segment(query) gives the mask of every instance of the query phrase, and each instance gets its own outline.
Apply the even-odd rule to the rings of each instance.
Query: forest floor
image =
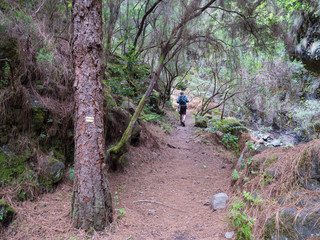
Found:
[[[114,221],[109,228],[101,232],[86,232],[73,228],[70,214],[72,190],[72,183],[67,172],[63,180],[54,193],[41,195],[35,202],[22,202],[14,206],[18,213],[15,221],[9,226],[2,239],[64,239],[68,240],[89,239],[113,239],[117,240],[136,239],[140,240],[159,239],[169,240],[216,239],[225,239],[225,233],[232,230],[226,219],[228,211],[227,209],[212,211],[209,204],[213,195],[220,192],[232,195],[230,185],[232,170],[231,155],[221,146],[205,139],[203,134],[197,134],[197,129],[193,127],[191,116],[187,116],[186,127],[178,126],[172,130],[170,134],[166,134],[157,126],[147,124],[142,133],[143,142],[137,147],[131,147],[128,156],[128,165],[123,171],[109,174],[109,180],[113,198],[114,211]]]

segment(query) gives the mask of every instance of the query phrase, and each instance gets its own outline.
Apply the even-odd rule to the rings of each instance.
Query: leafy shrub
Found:
[[[162,121],[164,121],[164,117],[158,114],[154,113],[149,113],[151,114],[144,114],[140,115],[139,119],[146,122],[149,121],[153,120],[153,121],[157,122]]]
[[[253,228],[255,220],[255,219],[248,217],[246,211],[244,210],[247,204],[240,199],[235,197],[235,201],[231,204],[230,214],[229,212],[228,217],[231,220],[234,227],[237,227],[237,231],[236,236],[237,234],[237,239],[252,240],[253,238]]]
[[[239,152],[238,138],[235,136],[229,133],[228,133],[224,134],[224,135],[222,139],[222,143],[229,149],[230,149],[234,150],[237,155]]]

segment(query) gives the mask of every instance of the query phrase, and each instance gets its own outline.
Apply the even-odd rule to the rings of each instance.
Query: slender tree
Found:
[[[93,227],[97,230],[101,230],[105,227],[107,223],[112,221],[112,210],[111,197],[106,175],[104,130],[103,117],[102,71],[102,67],[103,63],[102,58],[102,0],[73,0],[72,13],[73,32],[72,49],[72,53],[74,60],[75,82],[74,81],[75,99],[75,156],[74,179],[72,206],[72,215],[75,227],[86,229]]]

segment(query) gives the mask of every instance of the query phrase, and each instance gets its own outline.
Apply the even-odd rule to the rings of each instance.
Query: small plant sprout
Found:
[[[124,208],[120,208],[122,209],[117,209],[115,210],[119,212],[119,217],[124,217],[126,213]]]
[[[233,173],[232,172],[232,176],[233,180],[235,180],[239,179],[239,175],[236,169],[235,169]]]

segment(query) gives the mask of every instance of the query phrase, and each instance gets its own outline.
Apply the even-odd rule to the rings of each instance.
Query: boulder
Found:
[[[1,226],[8,226],[11,222],[15,214],[15,210],[4,200],[0,200],[0,228],[1,230]]]
[[[211,208],[214,210],[226,208],[228,199],[228,197],[226,193],[217,193],[219,194],[215,194],[212,198],[211,203]]]
[[[40,156],[38,160],[39,162],[38,174],[39,180],[40,185],[50,191],[52,190],[54,184],[58,183],[62,178],[63,174],[63,171],[65,167],[64,163],[54,158],[54,157],[42,155],[43,156]]]
[[[308,239],[314,237],[320,237],[320,209],[318,208],[310,207],[305,209],[299,213],[296,209],[292,208],[286,208],[282,209],[279,213],[279,222],[278,220],[279,228],[279,232],[276,228],[277,224],[276,219],[276,215],[268,219],[266,224],[264,228],[264,234],[263,239],[268,240],[285,240],[290,239],[301,240]]]
[[[207,119],[203,118],[197,118],[195,121],[195,122],[194,126],[196,127],[203,128],[207,128]]]

